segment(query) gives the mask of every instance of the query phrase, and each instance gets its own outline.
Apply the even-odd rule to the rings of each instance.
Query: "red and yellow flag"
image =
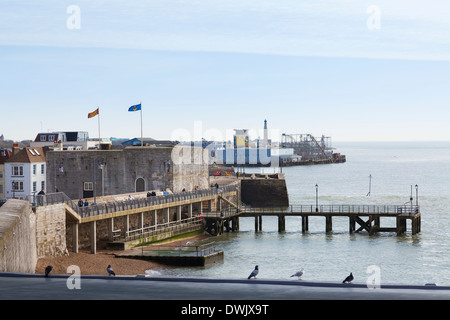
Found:
[[[99,114],[99,108],[96,109],[96,110],[90,113],[88,113],[88,118],[90,118],[94,117]]]

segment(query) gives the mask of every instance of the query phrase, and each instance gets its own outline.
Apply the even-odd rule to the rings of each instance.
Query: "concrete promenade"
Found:
[[[47,279],[43,275],[31,274],[7,273],[0,273],[0,300],[150,300],[186,300],[191,301],[204,300],[264,300],[268,301],[273,300],[446,300],[450,299],[450,287],[428,286],[387,285],[376,289],[368,289],[366,285],[357,283],[349,284],[301,281],[297,280],[230,279],[186,278],[118,276],[114,277],[102,276],[83,276],[79,278],[80,289],[69,289],[67,285],[70,274],[64,275],[51,275]]]

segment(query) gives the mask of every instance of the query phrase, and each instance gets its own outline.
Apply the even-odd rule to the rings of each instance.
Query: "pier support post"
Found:
[[[309,227],[309,223],[308,218],[310,217],[306,216],[302,216],[302,233],[304,233],[308,231]]]
[[[127,235],[130,228],[129,225],[129,215],[125,215],[124,218],[124,237],[126,238]]]
[[[349,216],[349,232],[351,235],[354,231],[355,233],[356,228],[356,224],[355,219],[353,216]]]
[[[192,218],[192,210],[193,206],[191,202],[188,206],[188,218]]]
[[[396,223],[397,235],[399,235],[403,234],[406,230],[406,219],[401,217],[397,217],[396,219]]]
[[[370,214],[368,224],[369,230],[369,234],[370,236],[373,235],[374,231],[373,224],[372,226],[373,216],[371,215]]]
[[[285,216],[283,215],[278,215],[278,231],[280,232],[284,232],[285,230]]]
[[[72,227],[72,250],[74,253],[78,253],[79,251],[79,243],[78,239],[79,223],[74,223]]]
[[[153,219],[155,230],[156,232],[158,223],[157,218],[158,214],[157,216],[157,210],[154,210],[153,213]]]
[[[114,218],[109,218],[111,219],[107,219],[107,225],[108,239],[111,243],[114,239],[113,235],[114,225]]]
[[[144,226],[144,212],[142,212],[139,214],[138,221],[138,229],[141,229],[141,233]]]
[[[331,232],[332,230],[332,216],[330,215],[328,215],[324,218],[326,218],[326,232]]]
[[[177,207],[177,213],[176,218],[177,216],[177,221],[181,220],[182,207],[181,205]]]
[[[170,208],[166,208],[165,210],[164,208],[165,214],[165,223],[167,223],[167,225],[170,221]]]
[[[91,249],[90,250],[91,254],[96,254],[96,221],[92,221],[90,224],[90,245]]]
[[[239,229],[239,217],[235,216],[237,217],[233,217],[232,220],[232,231],[235,232],[233,231],[238,231]]]
[[[262,231],[262,216],[260,215],[255,215],[255,232]]]

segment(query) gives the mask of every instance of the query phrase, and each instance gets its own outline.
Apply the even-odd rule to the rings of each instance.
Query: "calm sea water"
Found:
[[[263,217],[262,232],[254,232],[254,218],[240,218],[240,231],[207,240],[224,252],[224,263],[206,268],[179,268],[173,267],[149,272],[153,275],[168,275],[184,277],[246,278],[257,264],[260,269],[259,279],[293,279],[289,277],[300,268],[305,268],[304,280],[315,281],[342,281],[351,271],[355,277],[354,282],[365,283],[369,275],[368,266],[379,266],[382,283],[403,284],[417,284],[434,283],[450,286],[450,142],[354,143],[333,143],[336,149],[347,156],[347,162],[343,164],[289,167],[284,169],[291,204],[315,205],[315,184],[319,185],[319,204],[381,204],[395,205],[409,203],[412,185],[414,201],[416,201],[416,183],[418,187],[418,198],[422,215],[422,232],[411,236],[409,222],[407,234],[398,237],[395,233],[383,233],[371,236],[366,232],[348,234],[348,218],[333,218],[333,232],[325,234],[325,218],[315,217],[309,219],[309,233],[301,233],[301,217],[286,217],[286,232],[277,232],[277,219],[273,217]],[[395,218],[381,219],[382,226],[395,226]],[[371,195],[367,196],[369,189],[369,175],[371,175]],[[260,173],[261,168],[252,170]],[[269,172],[274,169],[264,169]]]

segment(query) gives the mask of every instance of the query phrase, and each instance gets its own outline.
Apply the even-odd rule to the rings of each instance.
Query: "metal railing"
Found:
[[[171,232],[175,235],[181,233],[197,230],[202,224],[201,219],[198,215],[194,217],[170,222],[131,230],[123,232],[122,230],[117,230],[113,231],[113,236],[115,240],[123,239],[126,241],[138,240],[143,238],[156,236],[164,233]]]
[[[76,200],[72,200],[62,192],[36,196],[34,205],[38,206],[42,206],[60,203],[66,203],[83,218],[93,216],[109,213],[148,207],[176,202],[192,200],[221,194],[236,191],[236,185],[231,185],[218,188],[213,188],[183,192],[172,194],[152,196],[142,197],[130,200],[121,200],[105,201],[103,202],[101,198],[98,198],[98,202],[84,206],[78,206]]]
[[[290,205],[285,207],[266,207],[258,208],[246,206],[241,207],[243,215],[248,214],[303,214],[344,214],[342,215],[351,214],[379,214],[396,216],[399,215],[414,215],[420,213],[420,206],[416,205],[340,205]]]
[[[205,256],[216,252],[215,248],[210,242],[209,244],[195,245],[161,245],[143,248],[142,246],[142,255],[165,256]]]

